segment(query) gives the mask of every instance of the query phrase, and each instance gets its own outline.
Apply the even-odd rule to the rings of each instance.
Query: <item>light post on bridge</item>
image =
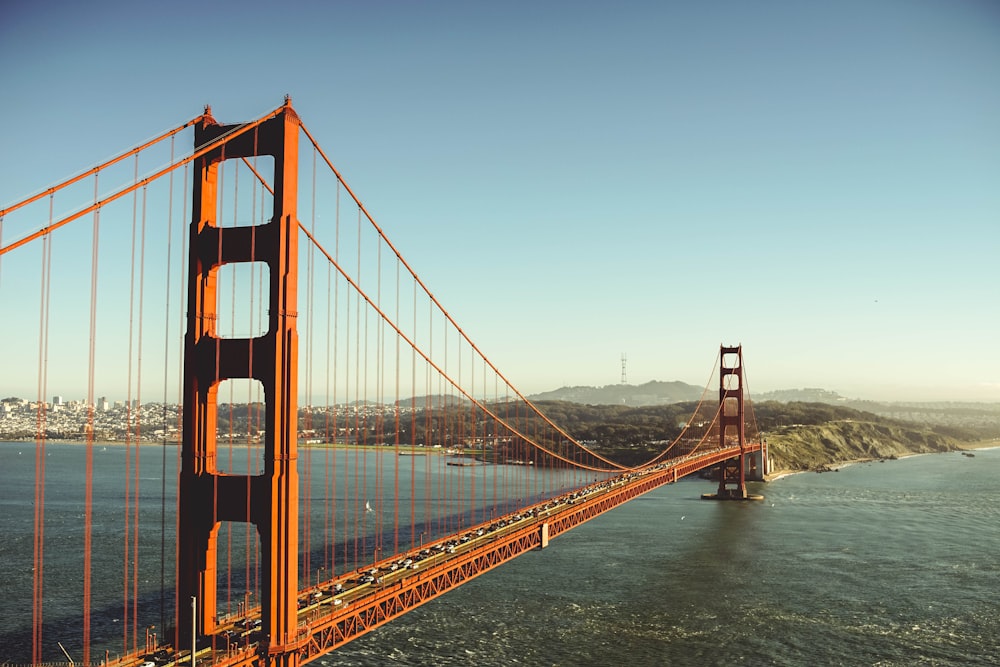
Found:
[[[245,591],[243,605],[244,606],[243,615],[244,629],[249,631],[252,627],[252,624],[247,623],[250,613],[249,603],[250,601],[250,596],[254,593],[251,591]],[[245,646],[249,646],[250,640],[250,632],[248,632],[244,635],[245,639]]]

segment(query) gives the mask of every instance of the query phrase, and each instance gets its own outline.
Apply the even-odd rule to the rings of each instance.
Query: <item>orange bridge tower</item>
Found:
[[[309,638],[297,634],[298,549],[297,392],[298,341],[296,323],[297,259],[297,187],[299,120],[287,97],[284,106],[254,124],[219,125],[208,110],[195,127],[194,149],[206,152],[195,160],[192,221],[190,231],[187,331],[185,341],[183,405],[183,435],[179,489],[178,564],[178,625],[174,645],[190,649],[195,635],[211,635],[217,630],[217,540],[221,521],[252,523],[256,528],[261,550],[261,665],[288,667],[297,666],[300,644]],[[217,395],[220,382],[236,378],[256,379],[263,386],[265,430],[263,471],[258,474],[233,474],[219,471],[217,455]],[[217,282],[220,266],[242,262],[265,262],[269,275],[268,329],[260,336],[245,338],[224,338],[218,330]],[[223,227],[218,219],[218,169],[223,160],[268,156],[273,158],[273,213],[266,224]]]
[[[763,495],[748,493],[746,487],[748,475],[753,479],[763,479],[766,456],[759,452],[746,452],[744,420],[744,378],[741,346],[729,347],[722,345],[720,349],[719,430],[719,448],[739,446],[740,454],[719,464],[719,486],[716,494],[702,494],[704,499],[731,500],[763,500]]]

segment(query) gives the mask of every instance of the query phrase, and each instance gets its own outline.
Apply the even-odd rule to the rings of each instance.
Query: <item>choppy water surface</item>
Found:
[[[350,645],[323,662],[328,665],[735,665],[996,665],[1000,659],[1000,501],[996,480],[1000,471],[1000,450],[989,450],[970,458],[954,453],[851,466],[834,473],[793,475],[756,488],[767,500],[746,504],[701,501],[707,482],[691,480],[658,489],[553,541],[548,550],[530,553]]]
[[[835,473],[793,475],[753,489],[767,496],[763,503],[719,503],[700,500],[700,494],[714,489],[710,482],[692,479],[658,489],[552,541],[550,548],[522,556],[316,662],[330,667],[344,665],[631,665],[995,665],[1000,651],[1000,450],[987,450],[968,457],[953,453],[850,466]],[[6,595],[27,591],[26,609],[8,603],[0,608],[0,661],[12,658],[11,629],[26,612],[30,630],[30,573],[10,563],[30,562],[31,539],[9,509],[30,500],[32,478],[16,485],[12,476],[27,461],[11,461],[9,445],[1,445],[3,483],[0,487],[0,534],[14,537],[0,541],[0,583]],[[106,480],[108,502],[121,501],[120,480]],[[45,476],[80,472],[49,465]],[[57,496],[46,499],[47,515],[58,502]]]

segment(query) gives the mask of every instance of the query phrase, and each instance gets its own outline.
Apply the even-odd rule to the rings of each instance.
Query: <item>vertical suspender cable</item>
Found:
[[[399,336],[394,336],[395,344],[394,356],[395,360],[394,397],[393,408],[395,443],[394,494],[393,522],[394,530],[394,554],[399,552],[400,509],[399,504],[399,458],[401,440],[400,427],[400,403],[401,343]],[[395,294],[395,303],[396,309],[395,318],[398,323],[400,319],[400,282],[399,261],[395,263],[396,269]],[[414,467],[414,460],[410,457],[410,468]],[[413,524],[415,518],[411,516],[410,523]],[[411,497],[414,492],[411,485]]]
[[[382,463],[383,438],[384,374],[384,342],[383,338],[384,320],[380,318],[376,323],[374,332],[375,340],[375,378],[374,425],[375,465],[376,537],[378,549],[382,550],[384,499],[384,473]],[[382,281],[381,242],[376,239],[376,305],[381,311],[382,287]],[[370,307],[366,312],[366,324],[367,315],[370,311]]]
[[[362,307],[362,302],[359,298],[358,302],[359,350],[359,362],[362,370],[358,378],[362,420],[362,443],[363,465],[362,474],[363,494],[368,511],[371,491],[368,486],[368,449],[369,415],[368,392],[369,368],[371,361],[369,355],[369,307]],[[360,208],[358,220],[358,280],[361,284],[362,246],[362,234]],[[376,552],[378,545],[377,534],[372,542],[372,558],[377,561]],[[367,519],[365,525],[366,540],[362,543],[367,546],[369,542],[367,524]],[[361,327],[362,313],[364,317],[364,327]],[[369,555],[366,548],[365,555],[366,562]]]
[[[331,408],[333,412],[332,427],[332,442],[337,443],[339,432],[339,427],[342,422],[338,418],[338,380],[339,346],[340,340],[339,331],[340,311],[339,306],[340,298],[340,274],[337,270],[333,275],[333,317],[332,330],[333,334],[332,365],[333,382]],[[335,184],[335,261],[339,263],[340,229],[340,183],[338,178]],[[336,544],[337,537],[336,506],[335,500],[331,514],[331,528],[332,534],[331,545]],[[331,499],[337,499],[337,488],[338,472],[336,466],[336,456],[333,455],[333,481],[331,489]],[[344,567],[346,571],[346,552],[348,525],[345,519],[342,539],[345,546]],[[348,487],[346,476],[348,469],[345,459],[344,472],[344,488]],[[336,562],[336,554],[333,554],[331,574]],[[345,445],[345,458],[348,451]],[[345,501],[345,512],[347,504]]]
[[[221,349],[221,339],[222,333],[219,329],[219,322],[217,318],[212,326],[216,348],[214,356],[215,368],[212,382],[217,390],[222,378],[221,367],[222,356]],[[226,144],[223,144],[220,151],[220,158],[218,164],[218,192],[224,194],[227,170],[226,159]],[[225,198],[221,195],[216,198],[216,207],[215,216],[216,224],[221,227],[225,214],[224,210]],[[220,231],[216,236],[217,240],[216,257],[216,272],[223,264],[223,235]],[[210,516],[218,517],[219,489],[217,484],[213,484],[212,497],[212,507]],[[216,302],[213,306],[217,315],[222,313],[221,283],[219,289],[214,296]],[[218,462],[218,442],[216,433],[211,436],[215,441],[213,448],[214,460],[217,468]],[[217,568],[214,574],[216,580],[210,584],[217,590],[220,573]],[[216,401],[214,408],[218,417],[218,406]],[[218,551],[218,541],[213,548]],[[215,474],[217,470],[210,470],[210,474]],[[235,270],[232,277],[235,283]],[[230,298],[235,299],[234,293]],[[232,391],[232,383],[229,390]],[[234,171],[239,172],[237,167]]]
[[[174,567],[174,582],[179,581],[180,547],[180,540],[176,538],[180,531],[180,497],[181,443],[178,442],[175,455],[175,484]],[[178,271],[179,292],[177,317],[178,331],[176,339],[178,348],[177,363],[177,377],[183,377],[184,354],[185,306],[185,277],[183,271]],[[182,193],[182,212],[186,212],[188,207],[189,165],[185,163]],[[179,588],[174,585],[174,604],[173,617],[177,618],[180,612],[180,603]],[[186,257],[188,248],[188,234],[182,232],[187,230],[182,226],[181,240],[182,244],[180,257]],[[174,622],[173,646],[179,646],[181,628]],[[183,382],[177,382],[177,405],[183,404]],[[182,433],[182,413],[178,411],[177,433]]]
[[[34,534],[33,557],[33,591],[32,658],[33,664],[39,664],[42,660],[44,545],[45,450],[46,432],[45,396],[47,395],[47,362],[49,303],[49,286],[51,282],[51,235],[47,234],[43,238],[41,272],[39,331],[39,351],[37,389],[35,444]],[[53,198],[50,197],[50,222],[52,217]]]
[[[359,443],[361,450],[361,461],[360,482],[361,498],[365,503],[365,511],[367,512],[369,505],[367,478],[367,405],[366,401],[368,360],[367,355],[367,308],[365,312],[365,328],[361,327],[362,317],[362,301],[359,297],[356,301],[355,338],[357,347],[355,355],[356,364],[355,379],[355,408],[357,412]],[[357,224],[357,279],[360,285],[361,279],[361,213],[359,208]],[[368,553],[367,529],[362,542],[362,557],[367,563]],[[367,528],[367,514],[364,521],[362,528]]]
[[[428,460],[425,470],[425,514],[427,525],[432,526],[435,531],[441,532],[435,505],[432,502],[432,497],[437,497],[440,493],[439,489],[432,489],[432,462]],[[426,448],[435,445],[430,439],[431,399],[431,368],[429,364],[424,363],[424,386],[423,437]],[[433,313],[432,306],[429,302],[427,326],[428,350],[433,351]],[[440,462],[443,457],[434,457],[435,462],[440,468]],[[443,479],[439,474],[438,479]]]
[[[249,593],[256,590],[255,581],[251,579],[251,562],[255,560],[257,542],[253,537],[255,531],[251,529],[251,480],[254,473],[254,450],[258,430],[254,429],[255,419],[255,408],[254,391],[260,389],[255,383],[248,383],[247,392],[247,420],[245,476],[246,480],[244,516],[245,525],[244,538],[244,560],[243,615],[249,615]],[[263,303],[263,270],[256,276],[256,231],[258,227],[258,218],[257,199],[258,191],[261,197],[260,214],[264,218],[264,207],[265,188],[254,178],[251,190],[250,264],[251,270],[249,281],[250,301],[248,321],[253,332],[260,332],[263,328],[263,314],[255,304]],[[253,377],[254,342],[255,338],[251,333],[248,345],[248,377]],[[254,129],[253,171],[257,172],[259,128]],[[256,315],[257,327],[252,326]]]
[[[233,522],[227,522],[226,529],[226,571],[225,606],[227,613],[231,611],[232,600],[233,574]],[[234,427],[235,421],[235,382],[229,381],[229,402],[228,455],[228,470],[233,473],[235,437]],[[234,269],[231,273],[232,281],[231,295],[230,336],[235,339],[238,335],[236,306],[238,285],[237,276],[238,271]],[[239,182],[240,166],[236,162],[233,177],[233,200],[232,223],[234,228],[239,225]],[[248,339],[252,339],[252,318],[248,315],[248,321],[242,324],[246,329]],[[246,280],[244,286],[251,294],[253,290],[252,273]]]
[[[468,412],[462,407],[457,411],[460,417],[459,426],[463,436],[463,440],[475,450],[477,445],[475,438],[476,433],[474,424],[476,405],[470,401]],[[468,501],[462,505],[469,508],[471,522],[475,524],[475,515],[477,507],[477,482],[476,466],[469,468],[469,476],[470,488]],[[461,384],[461,375],[462,342],[459,338],[458,345],[459,361],[460,365],[459,372],[460,386],[468,386],[470,392],[475,393],[474,363],[469,362],[469,372],[470,378],[467,385]],[[467,413],[473,422],[466,429]],[[473,462],[477,457],[473,456]],[[470,358],[472,353],[470,348]]]
[[[326,281],[326,343],[324,373],[324,435],[323,439],[325,444],[324,451],[324,549],[323,566],[331,577],[335,576],[332,550],[335,538],[333,505],[336,494],[335,476],[331,478],[331,466],[335,461],[335,457],[331,458],[331,445],[334,441],[331,437],[331,412],[333,408],[330,391],[331,351],[331,296],[332,268],[327,262]]]
[[[163,436],[161,446],[160,552],[159,625],[162,631],[167,627],[164,592],[166,588],[166,497],[168,427],[167,420],[169,364],[170,348],[171,285],[172,265],[174,182],[174,170],[170,170],[168,178],[167,235],[165,291],[164,330],[162,419],[163,425]],[[175,139],[171,136],[170,163],[174,163]]]
[[[90,664],[91,579],[92,571],[93,461],[95,396],[94,391],[97,304],[99,229],[100,209],[95,209],[93,218],[90,299],[87,392],[87,411],[85,465],[84,535],[83,594],[83,664]],[[98,195],[98,177],[95,172],[94,185],[94,197],[96,203]]]
[[[492,493],[488,501],[491,508],[496,508],[497,502],[497,486],[499,471],[497,466],[498,462],[498,441],[497,432],[499,425],[495,423],[489,423],[484,415],[484,440],[490,437],[490,431],[492,431],[492,438],[490,438],[492,449],[491,457],[492,459]],[[499,412],[499,407],[496,384],[494,383],[494,391],[492,403],[494,407],[494,412]],[[484,361],[484,401],[487,390],[487,385],[488,371]],[[486,480],[485,469],[484,471],[484,485]]]
[[[409,430],[410,434],[409,442],[410,448],[415,447],[417,443],[416,426],[417,363],[416,348],[411,348],[411,375],[410,426]],[[416,475],[416,464],[411,466],[410,477],[410,514],[412,523],[416,522],[416,500],[417,496]],[[418,341],[416,283],[413,283],[413,297],[412,301],[414,342]],[[422,518],[424,531],[429,530],[428,515],[425,510]],[[425,472],[430,470],[430,461],[425,458],[424,462]],[[429,494],[429,489],[425,486],[424,495]],[[412,541],[415,529],[415,525],[411,534]]]
[[[329,481],[329,446],[324,446],[323,484],[322,488],[323,508],[322,537],[323,551],[322,558],[317,565],[317,570],[331,573],[329,560],[327,557],[329,540],[329,517],[330,499],[328,495]],[[326,357],[324,365],[324,434],[323,441],[328,440],[325,436],[328,430],[329,420],[329,305],[329,288],[330,268],[327,263],[327,296]],[[314,146],[312,152],[311,177],[311,211],[313,235],[316,233],[316,198],[317,188],[316,184],[317,170],[316,151]],[[314,300],[310,289],[310,331],[315,325]],[[315,248],[310,245],[310,262],[315,252]],[[309,366],[311,378],[315,362],[311,362]],[[310,542],[308,548],[311,552],[312,546]],[[310,267],[310,276],[314,272]],[[314,437],[318,442],[322,438]],[[310,397],[312,393],[310,380]],[[313,348],[310,343],[310,353]]]
[[[349,348],[345,353],[347,361],[345,365],[349,366],[352,352],[354,357],[353,392],[349,391],[352,383],[348,382],[349,396],[353,393],[352,410],[353,414],[352,425],[355,447],[353,460],[354,468],[354,489],[353,508],[354,526],[353,530],[354,550],[354,562],[361,563],[361,555],[359,548],[360,531],[359,518],[359,503],[365,500],[358,495],[362,493],[359,469],[361,461],[361,452],[360,448],[362,444],[358,402],[359,402],[360,352],[360,295],[355,295],[357,303],[354,310],[353,335],[353,350]],[[350,301],[352,291],[348,290],[348,313],[351,314]]]
[[[445,395],[442,384],[443,379],[439,373],[438,378],[438,393],[440,397],[438,408],[440,414],[438,432],[442,447],[452,448],[452,442],[446,439],[450,427],[448,418],[451,394]],[[443,516],[445,523],[442,530],[449,532],[453,531],[450,510],[452,501],[453,487],[447,474],[443,474],[442,479],[442,496],[445,502],[443,508]],[[443,371],[448,374],[448,331],[446,327],[442,333],[443,340]]]
[[[135,435],[135,460],[133,492],[134,496],[133,521],[133,546],[132,593],[133,651],[137,650],[138,630],[138,574],[140,565],[139,548],[139,534],[140,514],[139,510],[140,494],[139,486],[140,478],[141,414],[142,407],[141,392],[143,336],[145,256],[147,203],[148,187],[143,185],[139,265],[138,323],[136,354]]]
[[[314,355],[313,348],[315,331],[314,312],[314,283],[315,247],[310,245],[306,250],[306,278],[305,311],[307,315],[303,358],[304,370],[305,404],[300,408],[305,410],[305,422],[304,427],[308,432],[313,429],[312,417],[314,405],[313,400],[313,375]],[[311,450],[306,443],[300,442],[298,463],[303,464],[299,466],[300,488],[300,557],[300,581],[304,580],[308,584],[311,579],[311,546],[312,510],[311,497],[312,479]],[[313,193],[310,215],[310,231],[315,236],[316,221],[315,198]],[[314,151],[312,182],[315,193],[315,148]],[[301,316],[298,321],[302,322]]]
[[[324,453],[324,487],[325,491],[324,522],[325,533],[324,566],[332,579],[336,574],[334,546],[336,542],[336,497],[337,492],[336,457],[332,450],[336,440],[335,393],[330,393],[335,385],[335,369],[333,353],[336,348],[336,332],[332,328],[333,274],[332,267],[327,263],[326,286],[326,348],[324,370],[325,399],[324,424],[324,441],[326,445]]]
[[[345,428],[348,435],[349,449],[345,447],[345,473],[344,506],[345,528],[353,545],[352,562],[356,564],[360,563],[359,540],[359,511],[360,479],[359,470],[361,455],[360,448],[360,433],[357,406],[357,382],[355,378],[358,348],[356,341],[355,309],[352,303],[353,292],[348,289],[345,293],[345,312],[344,379]],[[355,359],[355,365],[351,364],[351,358]]]
[[[128,330],[126,412],[126,425],[125,492],[123,567],[123,609],[122,626],[123,638],[122,651],[127,653],[130,649],[128,639],[131,616],[130,591],[131,517],[131,443],[133,414],[132,395],[133,329],[135,302],[135,283],[138,192],[133,189],[131,250],[130,255],[130,264]],[[134,182],[138,183],[138,154],[134,161]]]
[[[228,431],[226,438],[227,470],[233,473],[235,436],[234,428],[235,412],[235,386],[231,380],[228,384]],[[233,569],[232,555],[233,539],[232,523],[227,523],[225,528],[226,560],[225,574],[226,578],[225,595],[225,608],[228,614],[231,608],[232,577]],[[229,273],[231,277],[230,300],[230,337],[237,338],[236,317],[237,270],[233,270]],[[233,226],[237,225],[235,194],[234,196]],[[236,171],[238,179],[238,167]]]

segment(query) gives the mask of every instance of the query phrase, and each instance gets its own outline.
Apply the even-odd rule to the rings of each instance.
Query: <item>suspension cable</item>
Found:
[[[590,450],[574,439],[539,411],[528,398],[522,395],[474,343],[440,303],[388,238],[361,201],[355,194],[329,159],[301,120],[299,124],[302,130],[324,160],[329,168],[352,198],[378,235],[396,255],[425,293],[456,331],[489,366],[491,370],[510,386],[517,397],[531,407],[538,416],[562,436],[572,441],[579,447],[592,456],[612,466],[616,469],[628,469],[609,460]]]
[[[284,107],[279,108],[256,120],[237,126],[213,140],[205,143],[191,154],[156,171],[149,176],[121,189],[94,203],[54,222],[50,221],[45,227],[5,246],[0,246],[0,256],[5,254],[86,215],[151,183],[169,172],[189,163],[216,149],[225,145],[231,140],[260,125],[280,113]],[[2,210],[0,214],[19,208],[22,204]],[[206,117],[203,115],[191,122],[197,122]],[[130,152],[126,157],[135,153]]]

